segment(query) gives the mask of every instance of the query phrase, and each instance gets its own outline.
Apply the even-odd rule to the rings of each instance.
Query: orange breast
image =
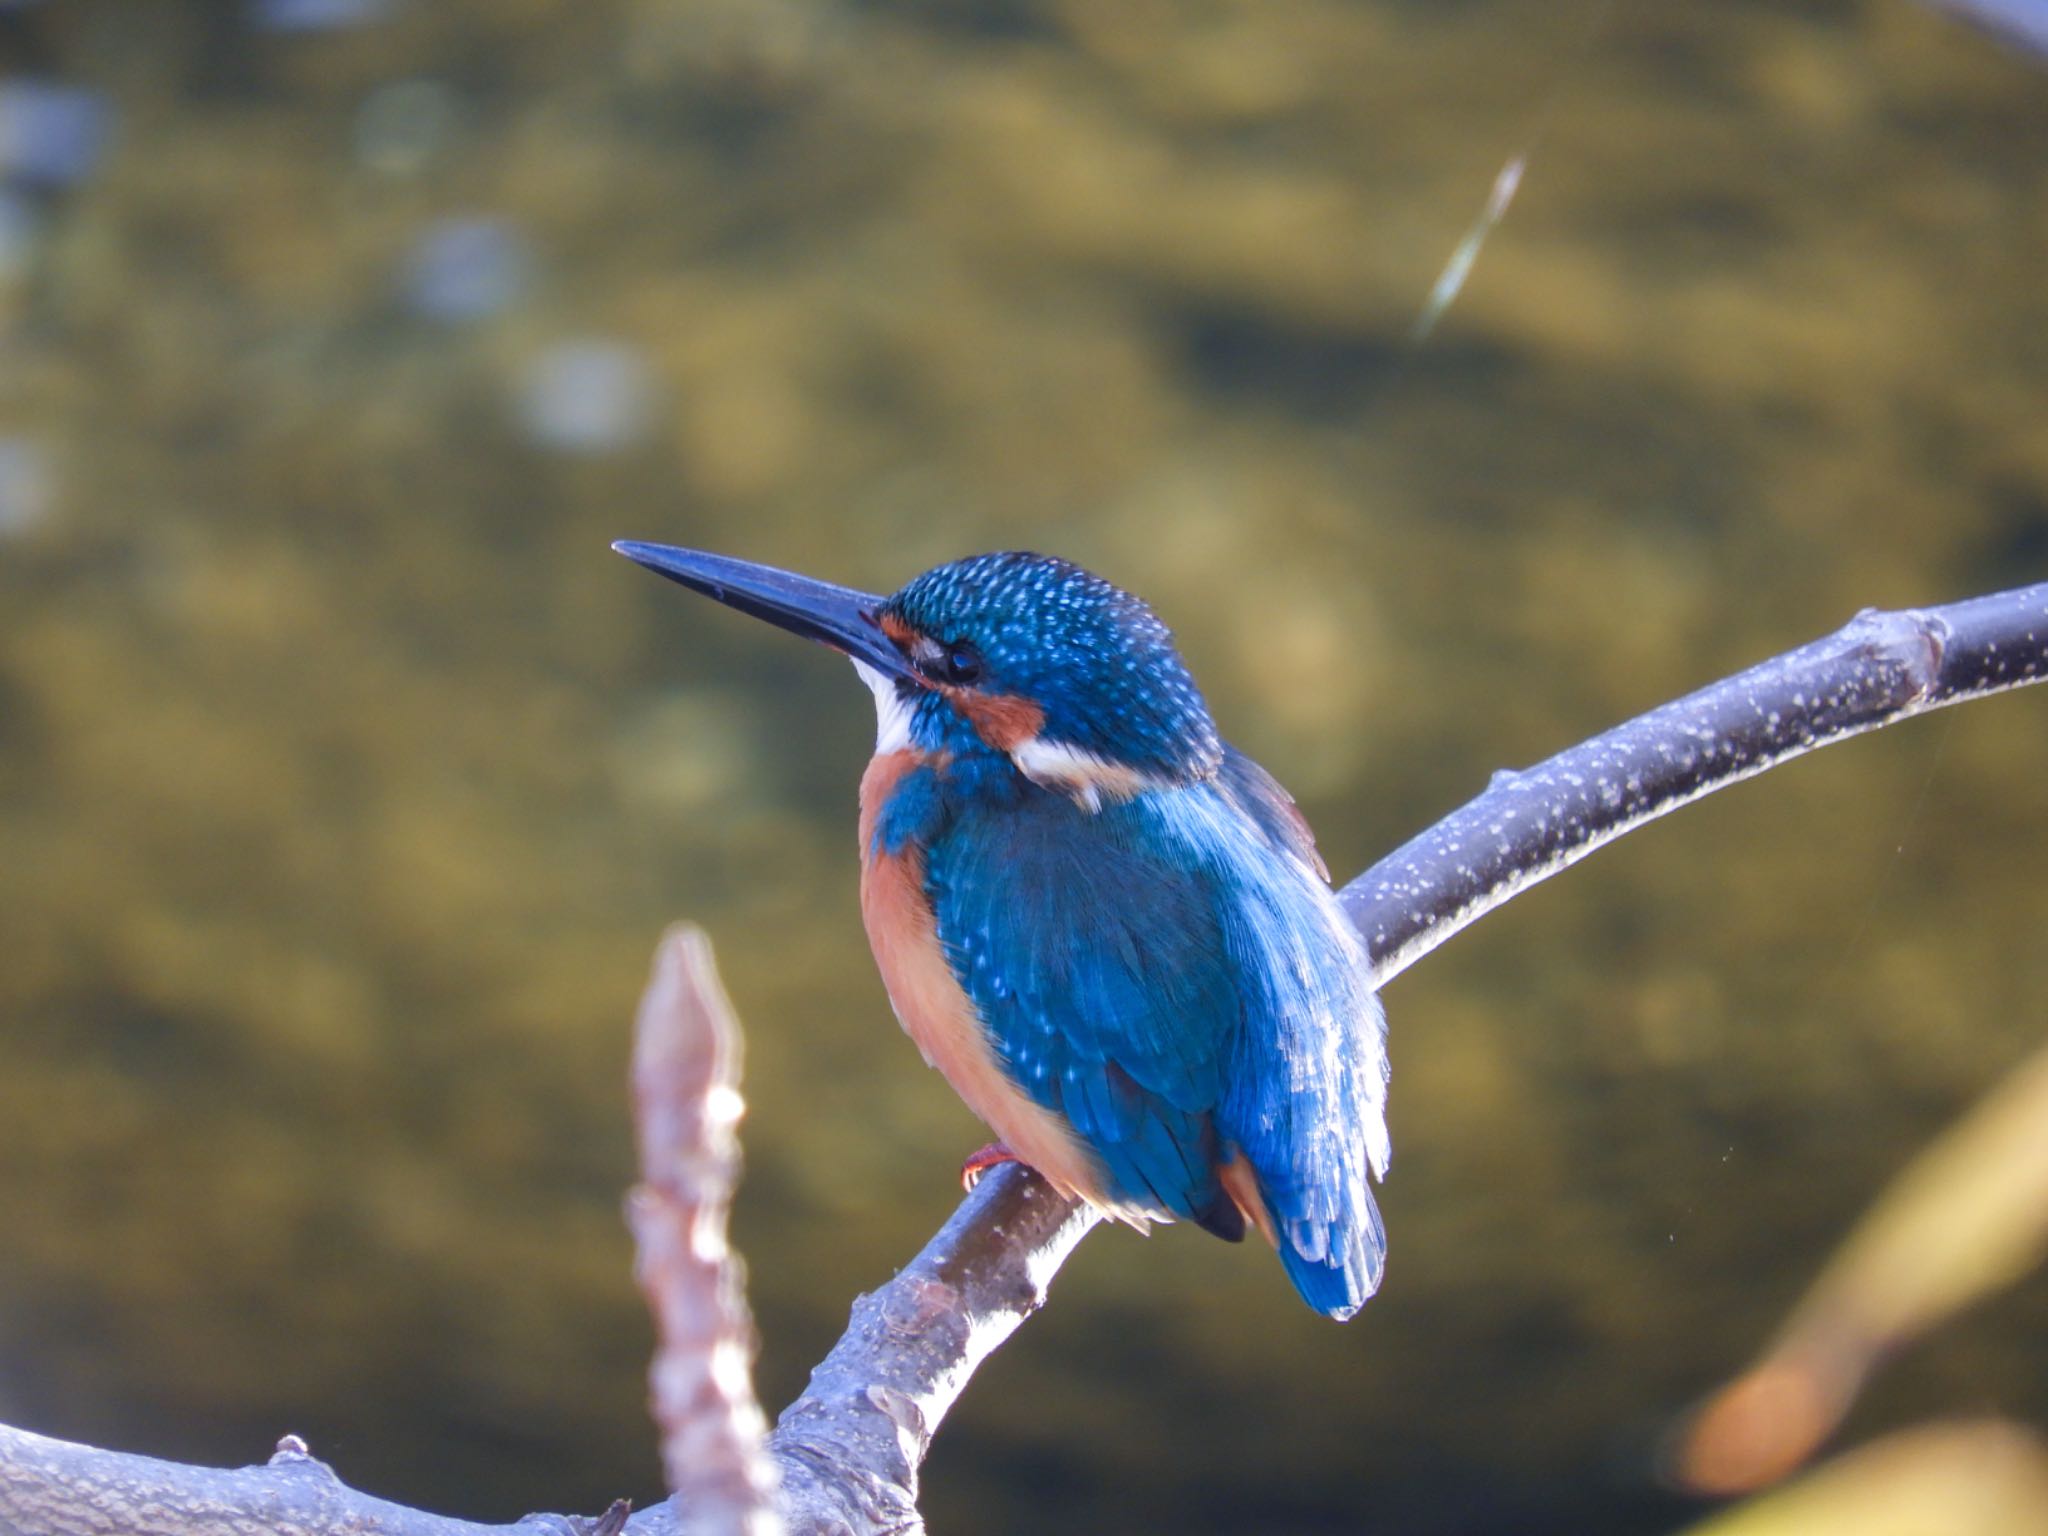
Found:
[[[894,1011],[930,1066],[936,1067],[975,1114],[993,1129],[1009,1149],[1065,1194],[1090,1200],[1115,1215],[1142,1225],[1142,1218],[1101,1198],[1101,1180],[1092,1158],[1065,1120],[1031,1100],[1004,1072],[974,1006],[952,973],[937,937],[935,919],[924,892],[922,852],[911,846],[897,856],[874,852],[872,838],[876,817],[902,777],[922,761],[916,751],[904,750],[877,755],[863,777],[860,796],[861,900],[864,924]]]

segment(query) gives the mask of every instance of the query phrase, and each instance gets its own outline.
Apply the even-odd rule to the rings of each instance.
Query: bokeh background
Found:
[[[749,1031],[748,1177],[739,1204],[770,1408],[792,1397],[846,1315],[948,1212],[976,1127],[891,1022],[856,920],[852,804],[872,711],[843,665],[649,578],[605,550],[621,535],[708,546],[883,590],[944,557],[1001,546],[1061,552],[1148,596],[1176,628],[1227,732],[1293,786],[1345,876],[1512,767],[1875,606],[1930,602],[2042,579],[2048,554],[2048,74],[1909,0],[574,0],[52,0],[0,6],[0,1419],[128,1450],[238,1464],[293,1430],[369,1490],[482,1519],[659,1495],[642,1375],[649,1341],[617,1205],[632,1172],[623,1088],[630,1011],[660,927],[686,915],[711,928]],[[1343,1329],[1301,1309],[1268,1256],[1183,1230],[1092,1237],[1034,1323],[977,1378],[930,1463],[927,1506],[940,1531],[1657,1532],[1691,1515],[1651,1474],[1668,1416],[1748,1355],[1883,1179],[2039,1038],[2048,1009],[2048,700],[2019,693],[1839,747],[1681,813],[1516,902],[1393,985],[1392,1263],[1384,1295]],[[2048,1420],[2048,1291],[2036,1281],[1941,1333],[1882,1378],[1851,1436],[1948,1408]],[[1510,156],[1524,153],[1522,191],[1433,337],[1407,339],[1426,294]]]

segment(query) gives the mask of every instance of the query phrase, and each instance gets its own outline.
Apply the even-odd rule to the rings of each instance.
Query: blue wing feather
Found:
[[[1064,1114],[1101,1161],[1113,1198],[1165,1215],[1202,1220],[1219,1204],[1211,1113],[1224,1092],[1234,1021],[1222,969],[1199,952],[1220,953],[1221,930],[1198,882],[1152,855],[1125,826],[1089,826],[1076,843],[1081,813],[1063,798],[1039,793],[997,812],[964,808],[926,852],[926,879],[941,942],[1010,1075],[1036,1102]]]
[[[1214,1171],[1234,1146],[1250,1161],[1279,1234],[1283,1261],[1301,1294],[1321,1311],[1346,1317],[1377,1287],[1385,1239],[1367,1180],[1386,1168],[1384,1021],[1363,980],[1363,953],[1322,878],[1306,828],[1283,790],[1249,760],[1231,752],[1216,781],[1145,793],[1088,815],[1060,796],[1032,790],[1000,807],[959,802],[926,848],[926,883],[947,957],[1012,1078],[1039,1103],[1066,1116],[1100,1159],[1113,1198],[1227,1232],[1217,1213],[1231,1211]]]
[[[1260,764],[1226,742],[1217,781],[1227,796],[1252,820],[1275,850],[1301,861],[1327,885],[1329,872],[1316,846],[1311,827],[1286,789]]]

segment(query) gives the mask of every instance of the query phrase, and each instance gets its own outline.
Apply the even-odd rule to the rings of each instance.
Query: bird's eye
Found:
[[[960,686],[971,685],[980,679],[983,668],[982,658],[972,642],[961,640],[954,642],[947,647],[940,664],[943,681]]]

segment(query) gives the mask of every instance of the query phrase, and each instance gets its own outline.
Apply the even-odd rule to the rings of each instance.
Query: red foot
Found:
[[[961,1180],[964,1190],[972,1191],[980,1177],[990,1169],[1004,1163],[1020,1161],[1016,1154],[1001,1143],[997,1142],[986,1145],[968,1156],[961,1166]]]

